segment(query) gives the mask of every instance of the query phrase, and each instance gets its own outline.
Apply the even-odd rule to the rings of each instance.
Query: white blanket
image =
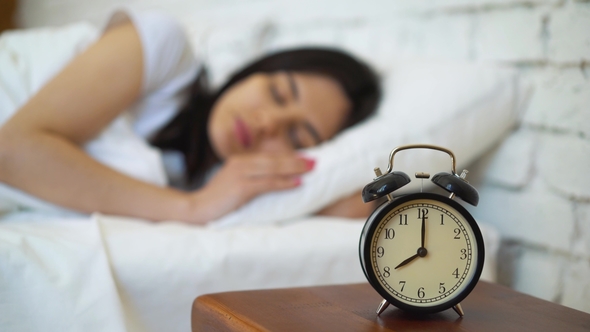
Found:
[[[153,224],[145,221],[98,215],[77,219],[50,219],[42,215],[20,213],[6,217],[0,224],[0,331],[190,331],[190,313],[192,302],[200,294],[243,289],[255,289],[366,282],[358,258],[358,242],[364,221],[339,218],[311,217],[281,225],[225,228],[209,227],[194,227],[176,223]],[[486,260],[482,280],[495,280],[495,258],[499,241],[498,233],[481,223],[486,245]]]

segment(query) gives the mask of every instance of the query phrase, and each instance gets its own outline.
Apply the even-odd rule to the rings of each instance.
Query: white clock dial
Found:
[[[398,206],[385,217],[375,231],[371,247],[372,265],[380,283],[390,294],[403,302],[419,306],[429,306],[434,303],[445,302],[446,298],[464,289],[468,285],[465,281],[470,279],[475,271],[473,260],[477,255],[477,248],[473,245],[474,233],[465,218],[450,206],[431,200],[414,200]],[[425,237],[422,244],[422,227],[423,221]]]
[[[455,304],[470,291],[477,281],[481,272],[483,253],[481,234],[468,218],[472,219],[460,206],[456,208],[458,204],[446,198],[437,198],[430,195],[419,195],[412,199],[407,199],[390,208],[388,212],[379,214],[379,218],[374,221],[375,226],[366,234],[365,245],[368,254],[363,262],[365,270],[373,283],[378,283],[380,288],[399,304],[415,307],[428,308],[450,306]],[[449,200],[452,204],[444,203]]]

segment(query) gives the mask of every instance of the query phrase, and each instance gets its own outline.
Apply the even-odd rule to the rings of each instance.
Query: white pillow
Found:
[[[398,61],[392,66],[392,70],[384,81],[384,99],[376,116],[362,124],[347,130],[333,140],[306,152],[308,156],[316,159],[316,168],[303,177],[303,185],[297,189],[260,196],[236,211],[216,221],[220,226],[240,224],[262,224],[282,221],[311,214],[333,202],[359,191],[374,178],[373,168],[380,167],[384,172],[387,167],[390,151],[399,145],[422,143],[439,145],[452,150],[456,157],[458,173],[500,140],[515,126],[518,118],[517,100],[518,94],[517,77],[512,70],[495,65],[482,63],[431,62],[426,61]],[[429,150],[420,150],[416,152],[403,152],[396,155],[394,169],[405,171],[411,178],[416,171],[424,171],[433,174],[443,171],[451,172],[451,160],[446,154]],[[414,179],[407,187],[414,190],[422,184]]]

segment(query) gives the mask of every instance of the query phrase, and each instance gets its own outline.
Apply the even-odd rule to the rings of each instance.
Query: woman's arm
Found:
[[[132,24],[126,24],[110,30],[85,52],[76,58],[34,96],[8,121],[0,129],[0,181],[4,182],[46,200],[62,206],[85,212],[97,211],[155,219],[170,219],[183,217],[189,207],[188,201],[183,193],[146,184],[116,172],[90,158],[79,146],[93,138],[137,98],[141,89],[143,65],[140,40]]]

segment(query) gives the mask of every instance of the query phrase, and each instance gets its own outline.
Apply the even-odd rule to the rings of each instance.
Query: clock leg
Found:
[[[390,303],[386,300],[384,299],[379,305],[376,311],[377,315],[379,315],[388,307]]]
[[[464,315],[464,312],[460,304],[461,303],[459,303],[451,308],[461,317],[465,316]]]

